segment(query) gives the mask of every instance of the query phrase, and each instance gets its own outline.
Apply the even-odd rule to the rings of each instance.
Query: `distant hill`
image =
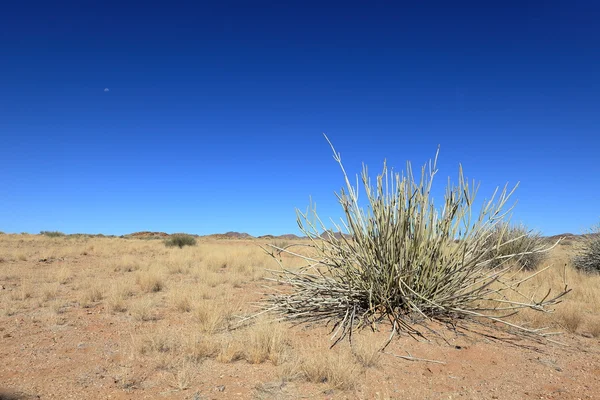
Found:
[[[321,234],[320,237],[324,239],[327,239],[331,237],[332,236],[337,239],[342,239],[340,238],[344,237],[348,239],[351,238],[351,235],[344,233],[338,232],[331,230],[327,230]]]
[[[164,238],[169,236],[170,235],[164,232],[160,232],[140,231],[142,232],[137,232],[125,235],[123,235],[124,237],[143,238]]]
[[[247,233],[241,232],[243,233],[231,231],[221,234],[214,234],[203,236],[207,238],[224,239],[252,239],[255,237]]]
[[[570,233],[562,233],[564,234],[560,234],[547,237],[547,239],[557,241],[555,240],[564,239],[572,239],[577,237],[579,235],[577,235]]]
[[[302,239],[303,237],[298,236],[294,234],[283,234],[275,237],[279,239],[293,240]]]

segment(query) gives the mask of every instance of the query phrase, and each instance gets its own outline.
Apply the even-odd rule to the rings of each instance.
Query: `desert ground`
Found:
[[[257,313],[256,303],[282,286],[264,279],[278,264],[259,247],[274,240],[199,238],[196,246],[167,248],[161,240],[153,240],[79,236],[51,237],[40,235],[1,234],[0,239],[0,399],[299,399],[600,399],[600,276],[578,273],[569,262],[576,241],[568,240],[554,248],[544,264],[551,267],[526,283],[530,291],[560,290],[565,282],[573,289],[551,315],[528,310],[513,317],[515,322],[533,327],[546,326],[562,333],[549,342],[521,338],[480,328],[451,330],[441,326],[431,326],[438,333],[424,340],[401,336],[393,340],[384,353],[377,351],[389,336],[390,327],[381,323],[378,331],[364,330],[354,338],[352,348],[346,340],[330,350],[330,328],[322,325],[296,325],[275,320],[276,316],[261,316],[240,327],[240,317]],[[287,265],[299,267],[301,260],[284,255]],[[419,359],[412,361],[397,357],[409,355]]]

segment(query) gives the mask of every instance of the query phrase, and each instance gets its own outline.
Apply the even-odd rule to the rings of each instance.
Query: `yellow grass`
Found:
[[[164,373],[165,384],[176,390],[187,390],[201,374],[200,365],[208,359],[215,363],[244,363],[259,368],[272,368],[273,377],[284,381],[298,379],[341,390],[353,390],[369,368],[377,368],[381,365],[380,340],[372,340],[369,331],[356,336],[352,347],[328,349],[327,336],[319,345],[291,339],[290,325],[261,318],[244,327],[236,326],[240,318],[256,312],[251,303],[262,298],[262,278],[268,275],[264,268],[277,269],[276,263],[257,246],[267,242],[199,240],[196,247],[166,248],[162,241],[112,238],[50,238],[33,235],[0,235],[0,278],[7,289],[0,291],[0,310],[4,316],[22,315],[34,311],[50,326],[67,325],[75,312],[103,311],[102,317],[114,321],[127,321],[131,332],[120,332],[120,346],[124,355],[119,364],[121,369],[114,377],[121,387],[128,390],[144,379],[139,365],[151,365]],[[515,322],[532,327],[549,326],[558,331],[600,337],[600,276],[583,275],[569,265],[570,246],[559,246],[546,262],[550,269],[522,285],[521,290],[525,296],[542,295],[550,288],[554,291],[562,290],[565,280],[573,290],[556,309],[554,313],[544,314],[527,310],[513,317]],[[282,255],[287,265],[301,265],[301,260]],[[130,345],[131,353],[124,351]]]
[[[326,348],[309,348],[303,349],[299,367],[302,374],[309,382],[324,383],[333,388],[348,390],[355,387],[361,372],[360,367],[347,349],[336,348],[328,352]]]

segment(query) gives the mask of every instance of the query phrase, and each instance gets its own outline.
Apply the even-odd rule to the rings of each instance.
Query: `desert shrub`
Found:
[[[192,246],[196,245],[196,240],[193,236],[184,234],[176,234],[171,236],[165,240],[165,245],[168,247],[173,247],[177,246],[182,249],[184,246]]]
[[[590,273],[600,273],[600,225],[598,225],[588,234],[584,236],[579,244],[579,247],[575,255],[573,256],[572,261],[573,265],[578,269]]]
[[[359,204],[359,188],[352,185],[341,162],[341,158],[332,146],[334,157],[341,168],[346,186],[336,195],[345,215],[340,224],[333,224],[339,235],[322,235],[327,229],[312,206],[306,213],[298,211],[297,224],[310,241],[313,255],[307,257],[289,251],[290,255],[301,257],[307,264],[299,269],[286,268],[280,259],[273,256],[282,268],[273,276],[275,281],[292,286],[290,291],[273,293],[267,300],[264,309],[281,314],[288,320],[311,323],[320,321],[333,323],[334,345],[360,327],[374,327],[379,321],[388,320],[393,327],[392,332],[401,331],[414,336],[425,336],[420,322],[429,318],[455,327],[458,319],[498,322],[493,327],[510,326],[512,332],[527,335],[545,335],[541,329],[530,329],[508,322],[504,317],[523,308],[547,312],[568,290],[538,299],[522,299],[514,272],[506,268],[489,268],[499,257],[499,248],[506,246],[505,238],[495,243],[490,240],[499,225],[505,223],[506,204],[516,188],[510,191],[505,187],[483,203],[478,214],[473,209],[477,186],[465,179],[461,167],[457,186],[448,183],[442,207],[436,208],[431,194],[437,159],[422,168],[420,181],[415,180],[410,163],[403,174],[390,172],[385,164],[373,187],[365,165],[362,172],[362,187],[367,198]],[[518,255],[505,254],[501,260],[508,262]]]
[[[490,258],[489,267],[496,268],[507,264],[507,260],[518,268],[526,270],[535,270],[547,256],[548,243],[539,232],[532,231],[523,225],[511,225],[507,223],[502,223],[495,226],[488,238],[489,246],[495,249],[487,254]]]
[[[57,231],[41,231],[40,234],[49,237],[62,237],[66,236],[63,232]]]

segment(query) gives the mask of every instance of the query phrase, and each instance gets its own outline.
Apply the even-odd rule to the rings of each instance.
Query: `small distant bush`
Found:
[[[548,246],[545,240],[539,232],[532,231],[523,225],[510,225],[506,222],[495,226],[491,234],[487,240],[490,246],[494,250],[489,253],[490,260],[489,267],[494,268],[506,263],[507,261],[513,264],[517,268],[531,271],[536,269],[547,257],[547,251]]]
[[[590,273],[600,273],[600,225],[598,225],[588,234],[583,237],[578,250],[572,259],[573,265],[579,270]]]
[[[192,246],[196,245],[196,240],[193,236],[184,234],[177,234],[171,236],[165,240],[165,245],[168,247],[173,247],[178,246],[176,247],[182,248],[185,246]]]
[[[41,231],[40,234],[45,236],[52,237],[62,237],[66,236],[65,233],[58,231]]]

